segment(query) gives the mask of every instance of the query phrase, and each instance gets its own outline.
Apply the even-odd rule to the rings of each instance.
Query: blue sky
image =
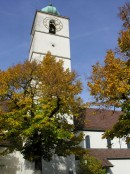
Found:
[[[56,6],[61,15],[66,16],[70,18],[70,29],[71,47],[72,69],[77,71],[79,75],[82,79],[84,84],[84,90],[82,96],[86,102],[87,101],[90,100],[90,96],[88,94],[88,90],[86,84],[87,79],[91,73],[91,66],[98,61],[102,64],[106,52],[109,48],[114,49],[117,44],[117,40],[118,34],[121,28],[121,22],[118,17],[118,8],[128,1],[124,0],[79,0],[65,0],[67,1],[59,0],[52,0],[53,5]],[[48,5],[49,0],[0,0],[0,69],[4,70],[11,66],[15,64],[23,61],[28,58],[30,42],[30,33],[35,11],[39,10]]]

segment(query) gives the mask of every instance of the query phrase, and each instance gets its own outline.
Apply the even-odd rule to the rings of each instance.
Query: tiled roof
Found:
[[[79,121],[79,119],[75,121],[76,126],[77,124],[77,129],[82,130],[98,130],[103,131],[109,129],[111,129],[116,122],[118,121],[119,117],[122,113],[121,111],[114,111],[110,110],[100,109],[86,108],[88,109],[83,110],[81,116]]]
[[[89,152],[89,154],[95,157],[101,161],[102,162],[102,166],[105,167],[110,167],[114,166],[108,161],[111,159],[117,159],[115,160],[120,159],[130,159],[130,149],[90,149]]]
[[[122,113],[121,111],[114,111],[110,110],[100,109],[86,108],[88,109],[83,110],[81,114],[80,119],[76,120],[75,123],[77,127],[78,130],[84,130],[89,131],[87,130],[96,131],[104,131],[108,129],[111,129],[116,122],[118,121],[119,117]],[[96,157],[98,159],[102,162],[102,166],[105,167],[112,167],[114,166],[110,163],[109,159],[130,159],[130,149],[89,149],[89,154]]]

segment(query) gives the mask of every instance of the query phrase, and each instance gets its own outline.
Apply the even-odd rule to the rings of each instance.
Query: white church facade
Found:
[[[79,124],[78,129],[84,133],[84,139],[80,145],[85,149],[89,150],[90,154],[96,157],[102,162],[102,166],[107,169],[107,174],[130,174],[130,146],[126,144],[124,139],[115,139],[112,141],[107,140],[102,138],[103,133],[108,129],[112,128],[112,127],[117,121],[121,112],[116,111],[113,115],[111,111],[107,111],[105,110],[101,111],[94,109],[86,109],[82,116],[86,121],[86,125]],[[34,60],[41,61],[48,51],[59,60],[61,58],[64,62],[64,69],[68,68],[71,70],[70,40],[69,31],[69,18],[61,16],[57,9],[50,4],[44,8],[39,11],[36,11],[31,31],[31,41],[29,55],[29,61]],[[0,174],[40,174],[39,171],[35,171],[35,165],[25,160],[19,152],[15,152],[6,156],[0,156]],[[48,162],[43,161],[42,168],[43,174],[76,174],[76,167],[77,161],[73,155],[67,158],[54,156],[54,160],[48,163]],[[0,145],[0,150],[9,145],[2,142]]]

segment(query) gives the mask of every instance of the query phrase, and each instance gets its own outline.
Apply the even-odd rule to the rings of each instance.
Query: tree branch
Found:
[[[61,101],[59,97],[57,97],[57,104],[56,102],[57,105],[56,106],[52,111],[49,117],[50,118],[52,118],[55,113],[59,110],[61,103],[60,105],[60,101]]]

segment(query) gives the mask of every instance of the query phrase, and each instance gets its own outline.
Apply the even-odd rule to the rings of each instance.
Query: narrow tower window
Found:
[[[55,20],[50,20],[49,25],[49,33],[56,34],[56,33]]]
[[[88,134],[85,138],[86,144],[86,148],[90,149],[90,136]]]

